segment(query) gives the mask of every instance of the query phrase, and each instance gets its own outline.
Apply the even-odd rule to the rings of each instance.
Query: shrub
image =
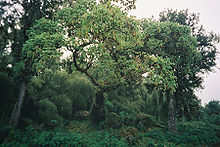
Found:
[[[138,133],[139,133],[137,129],[138,128],[133,127],[129,127],[127,128],[122,128],[117,134],[119,138],[123,139],[129,144],[133,145],[138,144],[139,139],[138,138]]]
[[[88,79],[84,77],[80,74],[75,72],[72,74],[67,74],[66,72],[62,71],[54,71],[47,69],[46,71],[39,76],[33,77],[27,86],[27,91],[28,97],[24,107],[29,109],[24,109],[25,111],[23,114],[27,117],[31,118],[33,114],[37,114],[42,111],[46,111],[44,110],[39,110],[43,107],[39,107],[39,103],[41,104],[40,100],[46,99],[51,102],[55,105],[57,110],[56,110],[60,117],[67,119],[71,119],[72,114],[80,110],[89,110],[92,102],[92,100],[94,93],[94,86],[90,83]],[[33,106],[29,108],[30,104],[31,105]],[[32,119],[36,119],[38,118],[34,118]]]
[[[55,125],[53,124],[57,122],[56,121],[57,121],[61,122],[62,120],[63,119],[59,116],[56,105],[47,99],[44,99],[40,100],[38,104],[39,108],[38,115],[40,120],[47,125]],[[53,121],[54,119],[55,121]]]
[[[73,79],[69,79],[68,82],[72,85],[71,88],[70,93],[69,91],[68,97],[72,100],[73,108],[73,113],[74,113],[80,110],[89,110],[92,104],[93,99],[95,92],[94,86],[92,85],[88,79],[82,76],[78,76],[78,77]]]
[[[11,131],[9,136],[8,137],[2,144],[2,146],[21,146],[22,144],[26,144],[26,146],[59,146],[89,146],[93,147],[100,146],[127,146],[127,145],[124,141],[119,139],[115,136],[114,132],[108,131],[104,131],[106,130],[100,131],[92,132],[88,134],[83,132],[69,132],[64,130],[58,129],[56,129],[52,131],[44,131],[40,132],[36,131],[33,127],[28,127],[24,130],[15,130]]]
[[[7,137],[9,133],[13,128],[10,126],[6,124],[0,124],[0,143],[2,143],[6,137]]]
[[[72,100],[68,98],[65,94],[61,94],[63,95],[58,95],[53,97],[55,98],[51,98],[51,101],[57,106],[57,110],[60,116],[62,116],[64,118],[70,118],[71,115],[72,117]]]
[[[176,135],[167,133],[167,140],[171,142],[175,142],[177,144],[182,144],[180,143],[187,144],[200,145],[204,145],[213,144],[219,142],[220,140],[219,136],[220,128],[219,126],[217,126],[207,123],[200,121],[198,122],[182,122],[177,124],[179,134]]]

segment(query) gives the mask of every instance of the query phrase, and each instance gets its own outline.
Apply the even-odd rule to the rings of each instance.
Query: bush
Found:
[[[220,115],[220,105],[219,101],[215,100],[217,101],[214,100],[212,101],[210,101],[205,107],[205,111],[207,115],[212,115],[213,114]]]
[[[89,110],[91,106],[94,93],[94,87],[89,81],[89,80],[78,73],[68,74],[63,71],[53,71],[48,69],[39,76],[33,77],[27,86],[27,91],[28,97],[24,107],[25,108],[23,114],[27,117],[37,120],[39,118],[32,118],[33,114],[39,114],[39,112],[46,110],[39,110],[43,108],[38,105],[42,104],[41,100],[46,99],[51,102],[56,106],[56,110],[60,119],[60,117],[67,119],[72,119],[72,114],[80,110]],[[48,119],[52,117],[53,116],[49,116]]]
[[[38,104],[39,108],[38,114],[39,118],[42,122],[48,126],[55,125],[57,124],[53,124],[57,122],[55,121],[61,122],[62,120],[63,119],[59,116],[56,105],[47,99],[44,99],[40,100]]]
[[[53,131],[44,131],[40,132],[36,131],[33,127],[28,127],[24,130],[17,130],[11,131],[9,136],[8,137],[5,142],[2,143],[3,146],[21,146],[21,144],[25,144],[29,146],[64,146],[62,145],[69,146],[90,146],[94,147],[99,146],[125,146],[127,145],[124,141],[119,139],[115,136],[114,132],[104,131],[106,130],[100,131],[92,132],[88,134],[83,132],[69,132],[64,130],[58,129],[57,129]]]
[[[156,118],[150,115],[142,113],[131,113],[121,112],[120,115],[121,119],[122,117],[123,124],[127,125],[128,126],[132,126],[138,128],[140,130],[145,131],[149,128],[156,127],[164,128],[165,127],[162,122],[156,120]]]
[[[55,98],[51,98],[51,100],[57,107],[57,108],[59,115],[63,117],[64,118],[71,118],[72,114],[72,100],[65,95],[63,94],[64,95],[58,95],[53,97]]]
[[[215,125],[220,126],[220,113],[219,115],[213,114],[211,115],[207,118],[207,120],[208,122]]]
[[[132,127],[128,127],[126,128],[122,128],[117,134],[119,138],[124,139],[127,143],[131,145],[135,145],[138,144],[139,139],[138,136],[139,138],[138,134],[139,136],[138,132],[139,133],[137,129],[138,128]]]
[[[174,142],[177,144],[188,144],[199,145],[203,145],[214,144],[220,142],[220,135],[219,137],[220,127],[218,126],[217,126],[207,123],[201,121],[199,122],[182,122],[177,124],[179,134],[167,134],[167,140],[170,142]]]
[[[10,126],[6,124],[0,124],[0,143],[2,143],[6,137],[7,137],[9,133],[13,128]]]
[[[68,80],[69,84],[70,86],[71,84],[71,89],[68,95],[68,97],[72,100],[73,108],[73,113],[78,112],[76,111],[84,110],[89,111],[92,104],[94,95],[95,95],[95,91],[94,87],[88,79],[82,76],[78,76],[77,78],[71,79]]]

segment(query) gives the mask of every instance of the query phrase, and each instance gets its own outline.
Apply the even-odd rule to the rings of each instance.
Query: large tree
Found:
[[[164,57],[169,57],[172,63],[176,63],[172,66],[174,70],[174,73],[177,77],[177,81],[178,87],[182,86],[187,87],[191,85],[184,85],[184,81],[188,78],[194,75],[195,69],[192,67],[199,62],[201,58],[201,53],[196,50],[197,42],[195,38],[191,34],[190,28],[186,26],[181,26],[176,23],[166,22],[159,22],[147,20],[142,20],[142,28],[145,36],[144,41],[144,46],[140,50],[156,55]],[[173,95],[167,92],[168,104],[168,127],[171,132],[176,132],[175,121],[175,110],[174,108],[175,100],[178,100],[179,97],[176,96],[176,91]]]
[[[176,70],[175,74],[177,77],[177,82],[178,86],[175,93],[176,101],[176,106],[178,114],[180,118],[184,116],[188,119],[192,119],[198,111],[199,107],[199,101],[194,93],[194,89],[197,88],[202,87],[203,77],[202,79],[202,74],[212,71],[213,68],[216,64],[215,60],[216,60],[217,51],[216,44],[219,43],[219,36],[212,32],[207,33],[204,28],[199,22],[199,14],[191,13],[187,10],[183,10],[179,11],[175,10],[166,10],[162,12],[161,11],[159,21],[162,22],[166,22],[166,21],[178,23],[180,25],[184,25],[190,27],[192,36],[194,36],[198,42],[196,46],[196,52],[201,56],[198,60],[194,60],[191,64],[190,68],[190,72],[185,73],[183,69]],[[176,61],[177,65],[181,66],[183,63]],[[182,59],[188,61],[186,56],[183,56]],[[178,55],[173,55],[175,56],[184,55],[181,53]],[[171,54],[167,52],[168,55],[172,55]]]
[[[4,65],[4,69],[8,69],[6,65],[10,64],[14,70],[15,76],[17,80],[15,85],[18,85],[19,89],[19,95],[12,114],[10,121],[10,125],[16,126],[18,119],[20,115],[21,108],[23,101],[25,94],[26,84],[29,79],[30,73],[26,70],[25,72],[18,74],[18,69],[22,68],[21,61],[23,60],[22,53],[22,47],[25,42],[28,38],[26,31],[30,29],[30,28],[35,22],[37,20],[43,17],[51,19],[53,14],[60,8],[66,6],[70,7],[75,4],[76,0],[71,1],[67,0],[50,0],[52,1],[44,0],[25,0],[19,1],[21,0],[8,1],[4,0],[0,2],[1,8],[0,6],[1,24],[0,28],[1,30],[1,41],[3,38],[3,42],[1,42],[1,56],[7,44],[9,43],[11,50],[10,56],[12,60],[5,59],[5,55],[1,60],[7,60]],[[125,6],[126,9],[131,9],[135,7],[135,0],[112,0],[118,2]],[[110,0],[105,0],[101,2],[104,3],[108,2]],[[7,34],[9,29],[11,31],[9,36]],[[7,14],[3,18],[3,14]],[[19,102],[21,105],[18,105]]]
[[[143,46],[143,35],[140,29],[139,22],[132,17],[128,17],[127,13],[123,11],[119,8],[114,6],[109,2],[102,4],[98,4],[93,0],[85,0],[83,1],[78,1],[70,8],[64,8],[54,15],[54,20],[46,24],[46,25],[55,23],[58,28],[55,30],[59,30],[63,32],[57,31],[56,36],[63,35],[63,38],[50,38],[46,39],[39,37],[45,34],[44,31],[49,32],[50,26],[45,30],[45,25],[41,25],[41,22],[47,19],[43,19],[30,30],[30,38],[26,43],[23,49],[23,56],[28,62],[24,65],[32,65],[29,67],[36,69],[34,65],[38,65],[42,67],[38,62],[47,63],[44,58],[50,58],[47,53],[40,56],[42,54],[35,55],[40,51],[41,53],[50,50],[52,54],[56,54],[57,50],[64,48],[70,51],[69,65],[73,65],[75,69],[86,75],[97,88],[96,98],[92,110],[91,115],[94,120],[99,121],[105,118],[103,93],[107,91],[112,90],[122,85],[135,84],[141,81],[142,77],[142,74],[147,73],[149,78],[159,87],[174,93],[176,85],[175,79],[169,58],[164,58],[154,55],[150,55],[145,52],[136,50],[142,46]],[[38,45],[40,41],[42,44]],[[49,46],[53,44],[56,46]]]

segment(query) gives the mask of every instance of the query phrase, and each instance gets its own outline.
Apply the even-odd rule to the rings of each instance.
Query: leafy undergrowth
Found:
[[[160,147],[169,146],[200,146],[204,145],[213,146],[220,146],[220,126],[207,123],[203,122],[184,122],[178,123],[178,134],[173,134],[167,133],[166,129],[158,128],[149,128],[144,131],[139,130],[134,127],[124,126],[118,129],[102,129],[97,126],[96,127],[87,121],[71,121],[67,126],[62,128],[50,130],[43,129],[39,130],[31,126],[26,127],[26,128],[21,130],[16,128],[16,130],[6,126],[1,128],[1,132],[3,132],[4,128],[9,130],[7,135],[3,140],[1,138],[2,146],[18,146],[22,145],[33,146],[61,146],[65,145],[78,146],[162,146]]]

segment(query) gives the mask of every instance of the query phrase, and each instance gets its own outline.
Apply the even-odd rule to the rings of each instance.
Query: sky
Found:
[[[137,0],[136,3],[136,10],[133,10],[129,12],[132,15],[137,16],[137,18],[149,18],[153,16],[157,19],[161,11],[168,9],[178,10],[189,9],[189,12],[198,13],[200,14],[200,22],[208,32],[212,31],[216,33],[220,34],[220,0]],[[216,69],[215,67],[214,72],[203,75],[204,79],[203,85],[204,89],[198,89],[196,90],[196,94],[201,101],[203,106],[209,102],[211,100],[219,100],[220,102],[220,71],[217,67]],[[218,56],[217,65],[220,69],[220,54]],[[218,51],[220,52],[220,43],[218,46]]]

